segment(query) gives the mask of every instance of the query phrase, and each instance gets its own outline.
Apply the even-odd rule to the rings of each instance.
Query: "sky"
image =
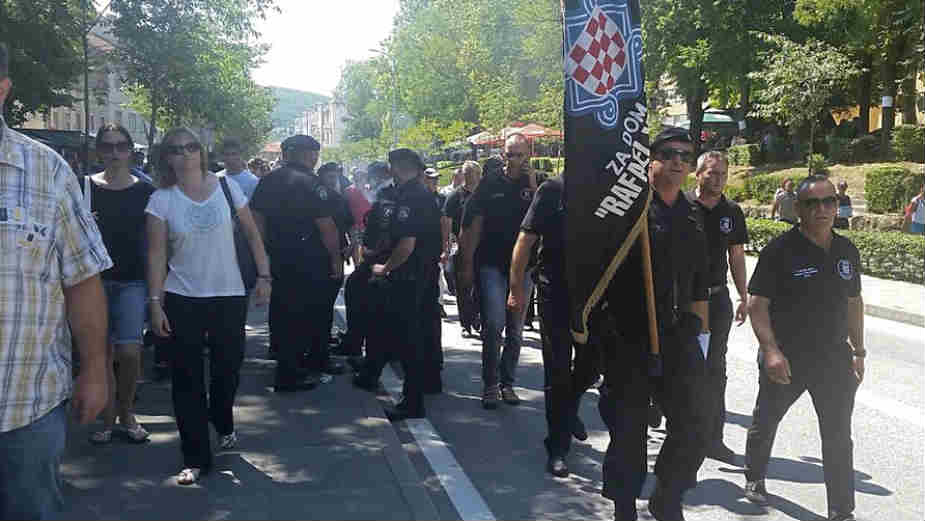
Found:
[[[399,0],[276,0],[281,12],[270,16],[258,26],[264,42],[271,45],[270,51],[264,56],[265,63],[254,72],[255,81],[262,86],[277,86],[331,95],[337,84],[342,66],[347,59],[360,60],[374,55],[369,49],[379,48],[379,43],[386,39],[392,27],[393,16],[398,12]]]

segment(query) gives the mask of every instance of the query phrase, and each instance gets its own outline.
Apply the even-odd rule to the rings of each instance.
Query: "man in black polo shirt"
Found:
[[[332,312],[329,299],[334,287],[339,287],[343,278],[343,263],[335,216],[339,210],[334,204],[335,200],[313,172],[320,149],[318,142],[309,136],[297,135],[286,139],[281,146],[285,165],[261,179],[249,203],[267,245],[271,260],[271,270],[276,283],[275,297],[271,298],[269,324],[271,336],[271,349],[277,353],[277,364],[275,388],[276,392],[290,392],[312,388],[317,382],[316,375],[322,371],[331,373],[342,372],[342,366],[331,367],[327,348],[330,331],[325,329],[327,322],[321,317]],[[311,363],[307,372],[301,368],[307,346]]]
[[[707,455],[721,461],[733,463],[735,454],[723,443],[723,429],[725,421],[726,358],[728,338],[733,319],[733,309],[727,285],[726,271],[730,269],[739,297],[734,317],[740,325],[745,321],[747,310],[745,248],[748,238],[744,213],[735,201],[727,199],[722,193],[728,178],[728,160],[721,151],[708,151],[698,158],[696,172],[697,188],[688,194],[689,199],[694,200],[703,212],[709,251],[710,301],[709,312],[711,336],[707,359],[707,389],[709,393],[705,398],[712,409],[707,441]]]
[[[449,195],[444,206],[442,222],[445,231],[444,235],[449,238],[450,244],[445,244],[445,249],[451,253],[447,265],[447,281],[452,287],[456,295],[460,322],[464,336],[470,336],[474,327],[478,331],[478,312],[471,294],[458,290],[456,283],[457,273],[462,247],[459,243],[461,239],[461,228],[464,207],[481,180],[482,172],[481,166],[476,161],[466,161],[461,168],[464,182]],[[453,253],[452,248],[453,241],[457,243],[458,250]]]
[[[861,294],[859,251],[849,240],[832,232],[838,204],[835,188],[825,176],[811,176],[800,183],[797,192],[797,208],[801,223],[770,242],[763,250],[749,285],[749,316],[759,343],[759,391],[746,446],[746,496],[752,503],[767,504],[767,493],[764,481],[777,426],[791,405],[808,389],[819,419],[828,506],[828,519],[832,521],[854,521],[854,479],[851,419],[856,391],[864,376],[863,305]]]
[[[477,277],[482,324],[482,352],[483,408],[496,409],[500,398],[510,405],[517,405],[521,401],[512,389],[522,341],[523,314],[515,314],[505,308],[509,289],[509,270],[513,249],[520,227],[537,187],[536,174],[529,165],[529,143],[523,135],[513,134],[505,142],[503,172],[486,174],[467,203],[463,219],[462,262],[460,284],[464,290],[471,287]],[[499,357],[502,329],[505,333],[503,354]],[[525,283],[528,295],[532,290],[532,280]]]
[[[595,366],[596,353],[589,344],[575,350],[574,370],[572,364],[573,341],[569,325],[569,300],[565,272],[565,246],[564,242],[565,212],[562,195],[564,187],[562,177],[553,177],[541,184],[525,217],[512,255],[508,307],[516,314],[522,314],[530,296],[525,293],[524,281],[528,263],[537,241],[542,240],[538,255],[537,281],[544,373],[544,390],[548,436],[544,441],[548,453],[547,471],[558,477],[565,477],[570,473],[565,460],[573,435],[580,440],[587,439],[587,431],[577,415],[580,398],[599,376]]]

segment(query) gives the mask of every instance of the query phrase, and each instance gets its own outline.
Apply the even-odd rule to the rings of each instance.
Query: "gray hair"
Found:
[[[711,150],[701,154],[697,159],[696,166],[695,175],[703,170],[708,160],[721,161],[728,167],[729,165],[728,158],[724,152],[717,150]]]
[[[827,176],[819,174],[813,174],[801,180],[796,191],[798,200],[802,194],[809,190],[813,184],[823,182],[827,183],[835,189],[835,186]]]

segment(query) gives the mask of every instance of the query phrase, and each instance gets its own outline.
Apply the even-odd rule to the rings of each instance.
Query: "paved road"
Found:
[[[446,394],[428,399],[429,420],[396,424],[401,441],[426,484],[443,519],[472,518],[483,511],[497,519],[612,519],[612,505],[598,494],[601,487],[601,460],[609,438],[596,410],[599,396],[595,389],[585,395],[580,414],[589,428],[589,441],[575,443],[569,461],[573,475],[561,480],[544,473],[545,455],[542,442],[545,432],[542,386],[542,362],[538,334],[527,332],[519,372],[519,392],[524,401],[518,408],[502,405],[498,411],[484,411],[480,406],[480,342],[462,337],[455,318],[455,306],[446,306],[451,319],[443,323],[446,366],[444,377]],[[853,420],[858,519],[908,521],[925,519],[923,476],[925,420],[922,378],[923,373],[925,329],[867,317],[868,376],[860,390]],[[818,427],[810,398],[804,394],[782,422],[768,475],[768,489],[775,497],[766,511],[742,499],[743,468],[708,459],[700,472],[700,485],[687,495],[686,519],[715,521],[731,519],[816,520],[826,507]],[[727,444],[739,454],[738,464],[744,461],[745,437],[757,391],[756,343],[748,323],[731,332],[729,364]],[[664,431],[657,429],[650,434],[650,460],[657,451]],[[652,487],[652,477],[643,492],[647,497]],[[434,446],[448,451],[432,455]],[[645,501],[639,501],[640,512],[645,511]]]

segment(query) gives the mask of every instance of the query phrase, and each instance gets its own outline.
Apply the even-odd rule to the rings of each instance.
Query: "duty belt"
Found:
[[[714,295],[716,295],[728,290],[728,287],[725,285],[717,285],[708,288],[708,294],[711,298]]]

